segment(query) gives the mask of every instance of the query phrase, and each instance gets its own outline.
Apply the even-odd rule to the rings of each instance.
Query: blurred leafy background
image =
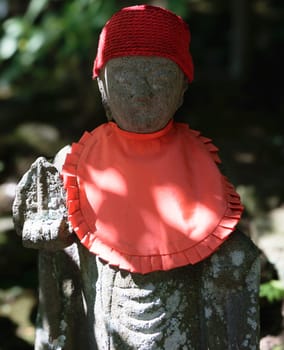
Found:
[[[195,64],[195,80],[186,93],[184,103],[175,117],[211,137],[220,150],[224,171],[236,186],[246,207],[246,211],[241,224],[243,228],[263,250],[262,293],[262,336],[273,335],[270,345],[261,344],[263,349],[281,348],[282,315],[284,268],[284,185],[284,122],[283,68],[284,56],[284,0],[161,0],[144,2],[168,8],[180,15],[188,22],[192,35],[191,49]],[[41,155],[51,158],[63,145],[77,140],[85,129],[90,130],[106,120],[96,84],[91,78],[93,60],[95,56],[99,32],[109,17],[121,7],[138,4],[142,1],[102,0],[0,0],[0,251],[0,350],[19,350],[32,348],[34,325],[34,312],[37,301],[36,252],[21,248],[20,238],[14,232],[11,217],[11,209],[16,183],[34,160]]]

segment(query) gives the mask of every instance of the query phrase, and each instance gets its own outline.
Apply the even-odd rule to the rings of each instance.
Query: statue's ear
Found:
[[[104,84],[103,79],[102,79],[99,77],[97,77],[97,82],[100,93],[101,93],[102,99],[105,99],[106,97],[106,90]]]
[[[103,106],[105,110],[106,116],[108,120],[109,121],[113,120],[112,115],[110,108],[108,104],[108,99],[106,91],[105,80],[99,76],[98,78],[97,76],[97,81],[99,90],[101,94],[102,102]]]
[[[182,106],[183,102],[184,94],[188,88],[188,80],[186,76],[184,75],[183,85],[182,86],[180,96],[179,102],[177,106],[177,109]]]
[[[188,84],[188,79],[184,74],[183,89],[183,94],[187,91],[189,83]]]

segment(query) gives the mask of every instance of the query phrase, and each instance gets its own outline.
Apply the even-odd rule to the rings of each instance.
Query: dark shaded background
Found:
[[[33,308],[36,304],[36,253],[23,248],[11,225],[11,202],[13,198],[14,185],[39,155],[51,158],[64,145],[78,139],[84,130],[91,130],[106,120],[96,84],[91,78],[92,65],[96,52],[98,35],[104,23],[119,8],[140,3],[142,1],[98,0],[0,0],[0,254],[0,350],[28,348],[33,335]],[[146,2],[166,7],[181,15],[189,24],[192,35],[191,49],[195,64],[195,80],[186,93],[184,103],[176,115],[177,119],[188,123],[193,128],[212,138],[220,150],[224,171],[240,192],[246,208],[242,223],[243,229],[257,241],[263,234],[284,232],[283,227],[275,228],[271,221],[272,213],[283,209],[284,189],[283,183],[284,167],[284,110],[283,85],[284,1],[280,0],[162,0]],[[278,334],[281,329],[280,300],[276,313],[269,313],[275,305],[263,301],[267,308],[269,321],[263,328],[263,335],[270,333]],[[264,281],[277,278],[273,269],[267,269]],[[25,313],[20,318],[17,307]]]

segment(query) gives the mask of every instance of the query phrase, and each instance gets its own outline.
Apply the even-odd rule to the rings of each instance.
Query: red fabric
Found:
[[[74,230],[82,242],[88,249],[113,265],[133,272],[146,273],[157,270],[166,270],[189,264],[195,264],[212,254],[230,234],[239,220],[243,209],[238,195],[231,184],[221,175],[216,164],[219,160],[216,147],[212,145],[211,140],[203,137],[197,132],[190,129],[184,124],[170,122],[163,130],[150,134],[136,134],[119,129],[115,123],[109,122],[97,128],[92,133],[85,133],[78,143],[73,144],[71,152],[67,157],[62,172],[67,195],[69,218]]]
[[[100,35],[97,54],[94,64],[93,73],[93,78],[97,77],[100,71],[109,59],[124,56],[158,56],[167,58],[172,60],[178,64],[188,78],[190,83],[193,79],[193,64],[191,55],[189,51],[190,37],[190,33],[187,25],[182,18],[167,10],[159,7],[147,5],[138,5],[124,8],[112,16],[103,29]]]

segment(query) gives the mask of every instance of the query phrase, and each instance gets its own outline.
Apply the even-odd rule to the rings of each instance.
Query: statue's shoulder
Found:
[[[67,154],[71,152],[71,147],[70,145],[66,145],[57,152],[54,158],[53,165],[57,168],[60,173],[61,171],[66,158]]]

